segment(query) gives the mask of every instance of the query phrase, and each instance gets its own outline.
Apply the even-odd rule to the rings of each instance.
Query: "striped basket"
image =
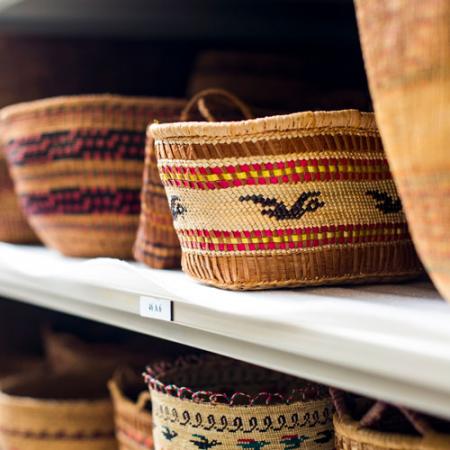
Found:
[[[450,301],[450,101],[450,2],[446,0],[378,0],[357,0],[356,5],[361,39],[370,88],[381,133],[392,170],[406,213],[414,242],[425,266],[440,292]]]
[[[161,364],[148,369],[146,377],[152,397],[155,450],[208,449],[234,450],[239,449],[259,450],[263,448],[326,450],[334,449],[332,421],[332,404],[326,388],[274,372],[239,362],[216,357],[192,357],[172,363]]]
[[[183,269],[193,277],[215,286],[236,289],[254,289],[356,282],[398,280],[416,276],[422,270],[409,236],[406,222],[388,166],[373,115],[352,110],[332,112],[308,112],[236,122],[206,123],[194,122],[150,125],[150,131],[154,139],[160,173],[171,206],[174,223],[181,244]],[[187,106],[185,113],[204,98],[205,93],[199,93]]]
[[[120,369],[115,372],[113,379],[108,384],[114,405],[115,417],[116,435],[119,445],[119,450],[134,450],[153,449],[152,422],[150,395],[148,391],[143,390],[143,378],[130,369]]]
[[[45,244],[69,256],[130,258],[139,218],[145,143],[145,130],[148,123],[157,120],[171,120],[178,115],[183,102],[179,100],[146,98],[134,98],[106,95],[62,97],[16,105],[5,108],[1,114],[6,153],[22,206],[33,228]]]
[[[112,404],[105,391],[104,380],[88,374],[57,376],[41,371],[17,377],[1,388],[0,397],[0,448],[9,449],[44,450],[117,450],[117,445],[114,435],[113,410]]]
[[[402,407],[397,408],[380,401],[373,403],[369,410],[356,421],[352,416],[356,413],[350,414],[349,406],[346,402],[346,395],[342,392],[333,389],[331,390],[336,409],[336,413],[333,419],[336,438],[336,450],[442,450],[450,448],[450,423],[435,419],[428,419],[417,413]],[[430,421],[435,427],[430,426]],[[435,430],[440,427],[440,431]]]
[[[37,237],[28,224],[20,208],[18,200],[14,191],[14,187],[8,171],[7,163],[0,148],[0,241],[15,243],[34,243],[38,241]]]

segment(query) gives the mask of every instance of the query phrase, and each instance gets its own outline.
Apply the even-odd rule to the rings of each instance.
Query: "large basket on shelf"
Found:
[[[407,225],[383,149],[373,114],[348,110],[332,112],[309,112],[236,122],[207,123],[195,122],[150,125],[150,132],[154,139],[160,173],[171,206],[175,227],[181,244],[183,269],[195,278],[215,286],[236,289],[250,289],[403,279],[415,276],[422,271],[408,233]],[[205,96],[200,92],[188,106],[186,111]]]
[[[15,243],[34,243],[38,241],[37,237],[28,224],[20,208],[19,202],[14,190],[14,186],[9,174],[7,163],[0,148],[0,241]]]
[[[392,170],[405,210],[413,239],[419,254],[433,281],[444,296],[450,301],[450,151],[450,47],[449,43],[450,23],[450,3],[446,0],[400,0],[395,2],[388,0],[356,0],[358,22],[366,67],[377,120]]]
[[[331,388],[332,394],[336,409],[333,420],[336,440],[336,450],[442,450],[450,448],[450,423],[434,418],[429,418],[406,408],[389,405],[381,401],[371,401],[362,397],[350,398],[348,394]]]
[[[116,450],[117,445],[114,435],[113,410],[111,401],[107,396],[103,377],[98,379],[91,374],[79,373],[75,375],[57,376],[41,371],[17,377],[1,388],[0,397],[0,448],[36,450]]]
[[[153,450],[153,432],[151,408],[150,395],[143,382],[142,376],[137,374],[131,369],[118,369],[108,384],[114,405],[116,436],[119,443],[120,450],[141,450],[146,449]]]
[[[202,357],[180,360],[173,364],[163,364],[149,368],[146,378],[149,385],[152,400],[155,450],[209,449],[218,448],[222,450],[241,449],[259,450],[263,448],[298,448],[328,450],[334,449],[332,422],[332,405],[326,389],[320,386],[250,365],[215,357]]]
[[[69,256],[131,258],[132,249],[139,218],[145,143],[145,131],[147,124],[155,120],[166,121],[178,116],[179,110],[184,103],[180,100],[124,97],[108,95],[94,95],[74,97],[62,97],[21,104],[5,108],[1,114],[3,133],[2,137],[16,187],[23,209],[35,231],[45,244]]]

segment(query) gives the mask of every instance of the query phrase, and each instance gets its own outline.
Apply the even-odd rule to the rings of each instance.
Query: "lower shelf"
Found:
[[[286,290],[259,292],[232,292],[219,290],[198,284],[180,272],[151,270],[139,264],[107,259],[86,260],[67,258],[40,247],[29,247],[0,244],[0,295],[21,301],[193,346],[267,367],[450,418],[450,306],[441,299],[430,283],[425,282],[401,284]],[[173,322],[143,318],[139,312],[141,296],[170,301],[173,305]]]

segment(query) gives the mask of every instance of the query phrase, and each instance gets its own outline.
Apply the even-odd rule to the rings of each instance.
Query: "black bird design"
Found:
[[[179,197],[177,196],[171,196],[170,199],[170,207],[172,215],[175,221],[179,216],[183,216],[187,211],[186,207],[183,206]]]
[[[251,201],[264,207],[260,214],[276,218],[277,220],[298,219],[308,212],[313,212],[325,205],[324,201],[319,201],[318,197],[322,194],[319,192],[303,192],[294,204],[290,209],[283,202],[273,198],[267,198],[261,195],[253,195],[241,196],[239,199],[240,202]]]
[[[171,441],[176,437],[178,436],[178,433],[174,431],[172,431],[166,426],[162,426],[162,433],[166,440]]]
[[[381,192],[377,190],[370,190],[365,193],[376,201],[375,207],[381,211],[385,214],[396,213],[401,212],[402,208],[401,200],[397,198],[398,199],[393,199],[390,195],[385,192]]]
[[[193,434],[192,437],[197,439],[189,441],[194,444],[198,449],[203,450],[207,450],[216,446],[221,445],[222,445],[222,443],[215,440],[210,441],[204,436],[196,434]]]
[[[332,439],[334,435],[333,431],[328,430],[324,431],[317,433],[317,436],[322,436],[315,439],[314,438],[314,442],[319,444],[326,443],[332,440]]]

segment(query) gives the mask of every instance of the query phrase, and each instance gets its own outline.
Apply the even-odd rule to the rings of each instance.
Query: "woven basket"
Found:
[[[395,407],[380,401],[372,402],[370,409],[364,415],[357,411],[362,404],[366,406],[368,399],[358,398],[350,408],[347,394],[331,388],[332,397],[336,407],[336,413],[333,419],[336,438],[336,450],[442,450],[450,448],[450,424],[440,420],[430,418],[430,422],[439,422],[440,426],[446,433],[442,431],[438,432],[433,429],[426,417],[402,407]],[[353,419],[354,415],[358,415],[358,420]]]
[[[69,256],[131,258],[132,250],[139,219],[145,144],[145,130],[148,123],[154,120],[171,120],[178,115],[183,102],[179,100],[123,97],[107,95],[62,97],[21,104],[5,108],[1,113],[6,153],[22,205],[31,225],[45,244]]]
[[[11,449],[42,450],[116,450],[117,444],[114,435],[113,408],[102,381],[91,375],[81,373],[69,376],[57,376],[44,372],[37,372],[18,377],[2,388],[0,395],[0,448]]]
[[[450,31],[450,2],[446,0],[400,0],[393,2],[389,0],[357,0],[356,5],[363,52],[376,114],[382,137],[418,252],[433,281],[444,296],[450,301],[450,204],[448,195],[450,188],[450,55],[449,35]]]
[[[115,415],[116,436],[119,443],[120,450],[132,450],[153,449],[152,422],[152,418],[150,406],[150,395],[148,391],[143,391],[143,382],[142,377],[137,375],[132,369],[118,369],[109,383],[110,392],[113,400]]]
[[[150,131],[155,141],[160,175],[172,208],[174,223],[181,244],[183,269],[193,277],[215,286],[236,289],[250,289],[403,279],[416,276],[422,270],[408,234],[406,222],[389,170],[373,115],[352,110],[332,112],[309,112],[228,123],[204,123],[196,122],[150,125]],[[205,96],[200,92],[188,105],[185,113]]]
[[[143,355],[141,348],[136,348],[130,345],[114,343],[98,343],[86,342],[76,336],[71,334],[54,332],[49,329],[45,329],[43,333],[43,341],[47,359],[53,370],[57,372],[65,372],[73,370],[76,368],[101,370],[111,373],[119,366],[127,364],[138,367],[144,367],[148,362],[148,355]]]
[[[222,450],[275,448],[292,449],[296,448],[330,450],[334,448],[332,423],[332,405],[326,389],[291,377],[235,361],[214,357],[191,358],[171,364],[163,364],[149,368],[146,378],[151,392],[153,412],[155,450],[208,449],[217,447]]]
[[[14,187],[8,171],[7,163],[0,148],[0,241],[15,243],[34,243],[38,241],[37,237],[28,224],[20,208],[18,200],[14,191]]]

